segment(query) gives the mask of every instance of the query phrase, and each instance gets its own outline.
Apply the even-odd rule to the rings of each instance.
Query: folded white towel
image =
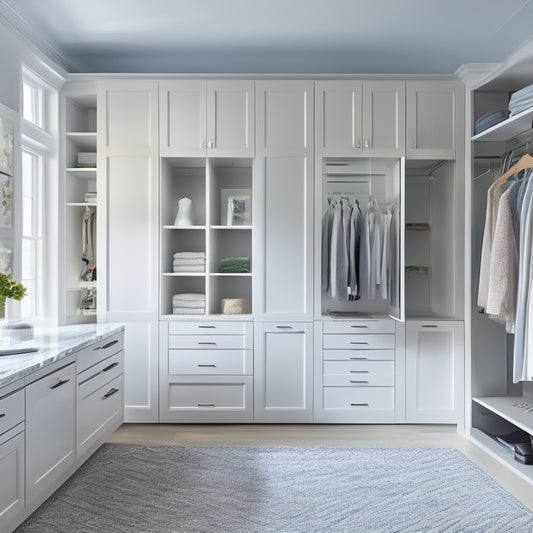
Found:
[[[182,272],[205,272],[205,265],[187,265],[183,266],[175,265],[173,266],[173,270],[175,273]]]
[[[205,301],[205,294],[201,293],[181,293],[173,296],[173,302],[180,301]]]
[[[173,258],[176,259],[178,258],[183,259],[198,259],[205,258],[205,252],[177,252],[173,254]]]
[[[205,308],[205,301],[197,302],[190,302],[181,301],[177,302],[173,302],[173,308],[197,308],[195,309],[201,308]]]
[[[176,308],[173,308],[173,314],[205,314],[205,308],[185,308],[180,307]]]
[[[174,259],[173,261],[173,265],[200,265],[205,264],[206,261],[204,257],[203,259],[200,258],[196,259]]]

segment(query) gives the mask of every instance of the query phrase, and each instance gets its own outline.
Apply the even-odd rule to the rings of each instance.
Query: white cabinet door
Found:
[[[14,518],[19,512],[23,510],[25,502],[24,493],[24,471],[25,467],[24,440],[24,430],[13,436],[11,431],[0,437],[0,531],[4,531],[4,526]]]
[[[406,321],[406,423],[457,423],[461,422],[463,403],[464,333],[463,321]]]
[[[312,323],[274,323],[256,323],[254,335],[254,422],[309,423],[313,421],[313,368]]]
[[[227,81],[219,80],[207,82],[207,156],[212,157],[253,157],[255,149],[254,142],[254,81],[236,80]]]
[[[362,151],[362,81],[328,81],[326,82],[316,82],[315,87],[315,110],[317,139],[317,150],[321,151],[323,156],[344,157],[351,155],[360,155]]]
[[[255,162],[256,187],[254,191],[254,217],[257,222],[257,229],[254,233],[254,277],[256,301],[255,316],[270,320],[293,320],[304,321],[312,319],[312,242],[313,190],[312,183],[313,153],[312,118],[313,86],[311,82],[260,82],[256,84],[258,108],[257,115],[257,156]]]
[[[363,81],[363,153],[368,156],[381,157],[399,157],[405,155],[405,81]]]
[[[360,81],[345,80],[339,81],[317,82],[315,87],[316,93],[316,135],[317,149],[323,156],[338,157],[347,157],[353,155],[359,155],[381,157],[396,157],[403,156],[405,152],[405,83],[401,81]]]
[[[174,81],[162,81],[159,86],[161,155],[179,157],[254,157],[254,82],[247,80],[218,80],[214,81],[196,80],[178,80]]]
[[[28,504],[55,482],[75,464],[75,364],[73,363],[66,367],[51,373],[26,387],[26,500]]]
[[[101,287],[98,297],[98,316],[101,321],[126,323],[125,342],[125,422],[156,422],[158,418],[157,383],[157,341],[153,339],[157,332],[158,308],[158,228],[159,202],[158,95],[157,83],[138,80],[104,82],[100,87],[98,112],[100,124],[105,125],[99,139],[98,157],[102,159],[99,169],[98,201],[103,206],[98,212],[98,250],[102,265],[98,273]],[[125,133],[129,126],[142,127],[142,131]]]
[[[160,124],[160,148],[162,156],[173,156],[206,157],[206,82],[202,80],[180,80],[178,81],[163,81],[159,82]]]
[[[454,159],[457,143],[459,114],[464,114],[464,90],[458,82],[448,81],[408,81],[407,86],[407,157],[415,159]]]

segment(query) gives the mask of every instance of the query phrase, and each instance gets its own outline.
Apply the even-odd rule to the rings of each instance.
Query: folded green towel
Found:
[[[243,257],[232,257],[228,258],[220,259],[219,270],[220,273],[246,273],[250,272],[250,265],[249,258]]]

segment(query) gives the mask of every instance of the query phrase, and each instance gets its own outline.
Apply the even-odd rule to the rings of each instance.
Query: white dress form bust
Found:
[[[191,199],[187,197],[182,197],[178,202],[178,211],[175,219],[174,226],[189,226],[193,224],[192,217],[192,203]]]

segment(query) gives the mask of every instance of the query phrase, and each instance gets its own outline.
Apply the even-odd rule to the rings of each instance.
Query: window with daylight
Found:
[[[37,81],[33,79],[33,76],[26,74],[23,80],[23,89],[22,93],[23,103],[23,119],[40,128],[43,128],[44,124],[44,111],[43,107],[44,101],[43,94],[44,90],[43,87],[38,85]]]

